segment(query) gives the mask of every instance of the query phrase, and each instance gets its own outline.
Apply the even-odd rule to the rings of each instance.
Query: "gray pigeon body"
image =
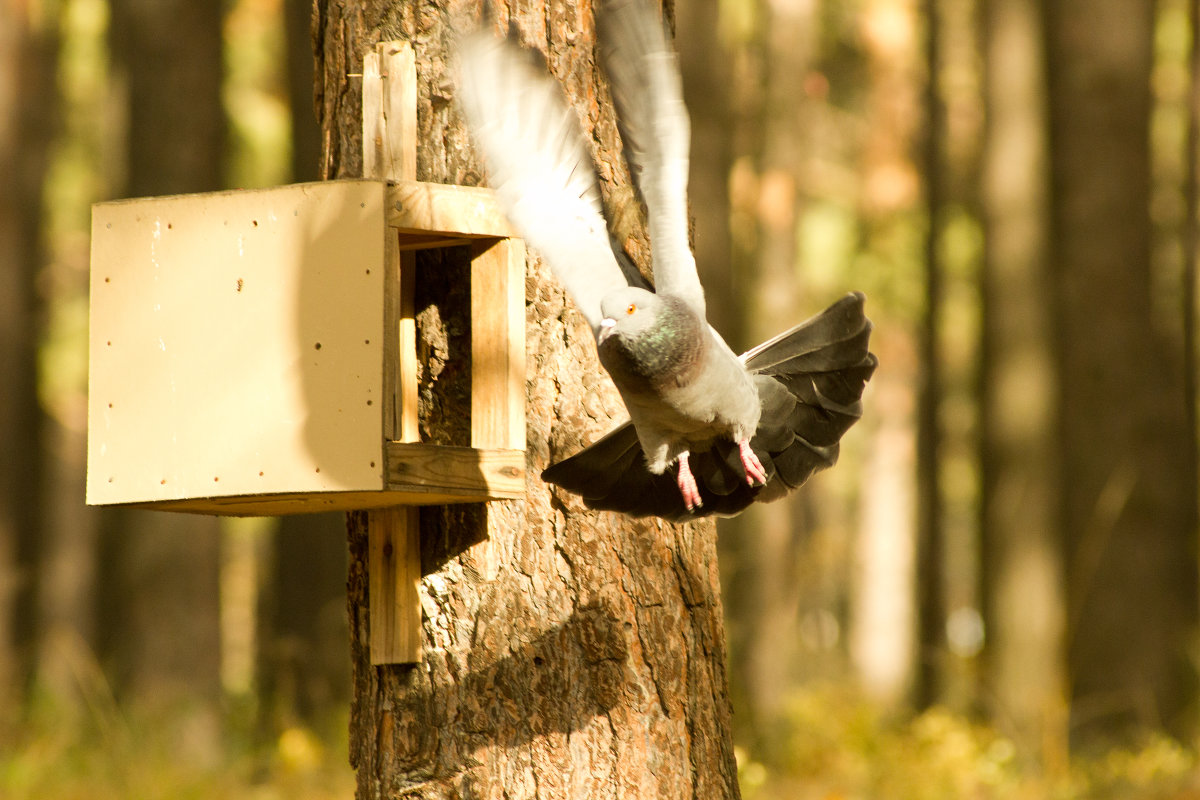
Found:
[[[839,436],[861,415],[860,397],[876,361],[866,348],[871,326],[862,313],[862,295],[848,295],[821,315],[738,358],[706,321],[704,296],[688,241],[686,186],[690,131],[676,63],[660,19],[643,0],[607,0],[596,7],[597,32],[631,175],[646,206],[654,281],[652,289],[612,242],[592,163],[574,116],[567,108],[557,86],[518,48],[479,31],[461,39],[459,47],[459,99],[499,197],[513,225],[546,260],[593,329],[601,363],[611,375],[630,414],[630,421],[592,446],[542,472],[544,479],[582,496],[588,506],[677,520],[713,513],[735,514],[754,501],[778,498],[836,459]]]

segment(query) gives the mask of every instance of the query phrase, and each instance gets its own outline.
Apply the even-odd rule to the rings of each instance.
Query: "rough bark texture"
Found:
[[[1142,727],[1164,725],[1189,737],[1196,693],[1190,652],[1197,627],[1196,535],[1194,517],[1196,466],[1182,442],[1195,433],[1186,429],[1178,342],[1169,335],[1174,326],[1157,314],[1151,300],[1149,131],[1154,7],[1138,0],[1057,0],[1046,5],[1051,139],[1058,365],[1062,395],[1063,521],[1066,538],[1068,664],[1071,684],[1073,741],[1086,744],[1098,735],[1125,738]]]
[[[354,684],[350,752],[361,798],[737,798],[724,665],[725,651],[713,525],[675,526],[588,512],[572,497],[553,494],[538,476],[541,469],[608,429],[624,410],[596,360],[590,332],[541,263],[533,259],[527,277],[528,494],[524,502],[425,508],[421,511],[424,661],[414,667],[372,667],[369,661],[365,518],[351,514],[349,597]],[[363,52],[379,39],[408,38],[416,47],[418,68],[418,178],[440,182],[477,183],[481,177],[452,100],[454,89],[446,70],[450,18],[441,6],[427,2],[318,0],[315,33],[319,117],[324,137],[323,175],[356,176],[360,169],[360,85],[346,75],[359,71]],[[417,295],[422,437],[427,441],[464,443],[469,387],[468,297],[462,253],[448,251],[419,262]],[[595,67],[592,20],[586,3],[533,4],[513,9],[497,4],[498,27],[512,23],[523,41],[544,51],[552,71],[565,83],[595,145],[606,192],[629,190],[623,167],[617,167],[615,122]]]

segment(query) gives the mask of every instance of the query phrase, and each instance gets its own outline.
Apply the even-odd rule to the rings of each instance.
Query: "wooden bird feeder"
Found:
[[[416,72],[412,48],[404,43],[384,43],[364,63],[364,179],[301,184],[265,189],[125,200],[94,205],[92,227],[87,503],[225,515],[267,515],[375,508],[370,518],[372,647],[375,663],[418,660],[420,615],[415,586],[420,577],[416,506],[522,498],[525,484],[524,244],[514,236],[490,189],[416,182]],[[455,246],[471,247],[471,442],[443,447],[418,441],[414,250]]]

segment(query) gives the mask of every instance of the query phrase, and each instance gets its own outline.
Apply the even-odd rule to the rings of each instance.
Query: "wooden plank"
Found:
[[[408,232],[402,232],[390,227],[389,229],[398,233],[399,243],[401,251],[413,251],[429,249],[468,246],[475,240],[471,238],[441,234],[429,234],[425,235]]]
[[[518,499],[524,496],[525,482],[525,450],[505,449],[482,449],[414,443],[388,442],[385,447],[387,455],[387,482],[389,491],[418,492],[456,496],[464,500]]]
[[[503,238],[516,236],[498,203],[492,190],[486,188],[448,185],[411,181],[400,181],[388,188],[387,224],[406,233],[425,235],[433,231],[453,237],[480,237]]]
[[[400,256],[400,312],[398,328],[399,412],[395,434],[395,440],[408,443],[420,441],[418,411],[419,393],[416,324],[415,320],[416,258],[413,252],[402,252]]]
[[[388,439],[397,439],[401,414],[401,382],[400,363],[401,341],[400,332],[402,305],[400,279],[403,257],[399,248],[395,231],[385,227],[384,238],[384,259],[383,304],[384,308],[383,375],[384,398],[383,409],[383,429]]]
[[[160,197],[98,204],[93,206],[87,502],[104,505],[217,496],[380,490],[384,488],[382,405],[384,184],[370,181],[336,181],[255,190]]]
[[[477,448],[525,449],[525,249],[521,239],[503,239],[479,242],[473,245],[471,275],[472,360],[472,385],[471,444]]]
[[[384,100],[383,111],[387,160],[387,168],[383,176],[390,180],[416,180],[417,174],[417,75],[414,50],[410,43],[401,41],[380,42],[375,48],[380,60],[384,83]]]
[[[419,508],[409,506],[368,511],[370,647],[372,664],[417,663],[421,656],[421,613],[418,594],[420,577],[419,530]]]
[[[417,662],[420,654],[420,608],[416,591],[420,562],[418,519],[415,506],[370,512],[368,519],[369,554],[368,558],[371,660],[373,664]],[[379,83],[364,84],[364,169],[367,176],[389,180],[416,178],[416,69],[412,47],[402,42],[384,42],[366,56],[365,76],[372,68],[381,73]],[[415,324],[414,320],[415,264],[413,253],[402,253],[398,231],[388,226],[385,241],[385,290],[386,336],[384,378],[388,399],[384,425],[391,436],[414,442],[417,437]],[[365,133],[369,130],[377,132],[377,141],[367,143]],[[367,151],[377,152],[378,160],[368,162]]]
[[[379,53],[375,51],[369,51],[364,57],[362,84],[362,135],[363,177],[368,178],[385,179],[387,158],[385,151],[385,121],[383,113],[384,92]]]

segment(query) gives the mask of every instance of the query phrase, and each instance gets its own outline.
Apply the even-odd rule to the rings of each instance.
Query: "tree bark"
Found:
[[[725,677],[725,651],[713,524],[675,526],[587,512],[572,496],[554,494],[538,477],[541,469],[607,430],[624,410],[596,360],[590,332],[541,262],[531,258],[527,281],[527,498],[523,501],[421,509],[423,662],[414,666],[370,666],[365,514],[351,514],[349,597],[354,688],[349,749],[361,797],[726,798],[738,796]],[[427,1],[398,5],[382,0],[318,0],[315,39],[319,117],[324,142],[323,173],[326,177],[358,176],[361,171],[360,83],[352,78],[368,48],[381,38],[405,38],[417,48],[418,78],[418,177],[426,181],[480,183],[480,172],[453,102],[454,87],[447,70],[451,21],[441,6]],[[463,443],[469,411],[468,299],[463,254],[445,250],[418,261],[418,360],[422,363],[420,417],[423,441]],[[592,21],[585,3],[497,5],[497,24],[544,51],[551,70],[565,85],[595,146],[606,192],[627,190],[628,178],[618,156],[615,122],[595,66]]]
[[[1152,305],[1149,133],[1154,5],[1132,0],[1056,0],[1046,5],[1047,69],[1050,104],[1057,357],[1061,404],[1063,523],[1066,539],[1067,633],[1073,743],[1086,744],[1102,737],[1128,738],[1143,727],[1165,727],[1190,737],[1195,690],[1194,671],[1187,656],[1198,625],[1195,508],[1196,464],[1182,441],[1196,433],[1186,429],[1179,345]]]
[[[989,0],[984,5],[986,134],[984,154],[985,260],[983,278],[982,415],[981,595],[988,641],[984,656],[985,699],[990,714],[1033,759],[1061,766],[1066,740],[1062,638],[1064,625],[1061,544],[1055,501],[1059,498],[1052,318],[1053,305],[1050,281],[1045,90],[1038,4],[1032,0]]]

